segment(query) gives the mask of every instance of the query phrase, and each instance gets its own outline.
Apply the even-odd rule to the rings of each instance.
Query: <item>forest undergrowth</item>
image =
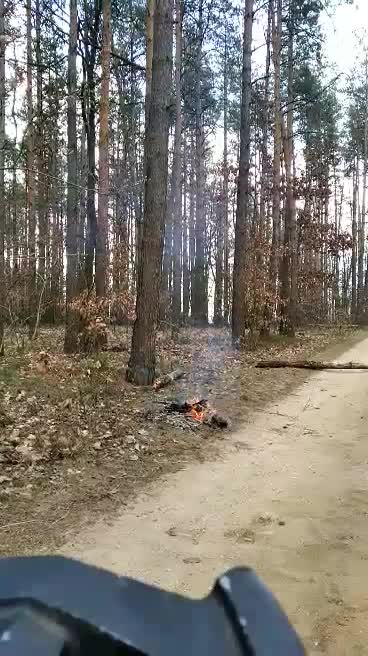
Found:
[[[126,382],[124,373],[128,362],[131,330],[119,327],[110,337],[110,345],[120,351],[99,352],[90,357],[68,356],[63,353],[63,330],[43,328],[31,347],[20,348],[20,344],[8,343],[5,357],[0,362],[0,537],[0,554],[43,552],[60,544],[82,523],[102,514],[106,516],[125,504],[147,484],[196,460],[202,462],[220,456],[222,443],[230,440],[235,449],[234,432],[250,412],[264,408],[304,380],[307,373],[294,370],[273,371],[255,369],[254,362],[265,357],[309,357],[336,343],[339,350],[346,348],[346,343],[361,339],[365,332],[344,326],[332,327],[323,326],[298,332],[295,337],[275,336],[251,343],[242,351],[233,349],[227,330],[183,328],[173,337],[169,330],[160,331],[158,339],[158,358],[161,374],[180,366],[186,374],[181,380],[157,392],[150,388],[138,388]],[[189,418],[165,413],[165,402],[175,399],[207,398],[216,409],[231,421],[227,430],[216,429]]]

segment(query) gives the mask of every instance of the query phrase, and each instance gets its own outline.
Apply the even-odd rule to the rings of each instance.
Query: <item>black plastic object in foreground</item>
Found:
[[[103,570],[60,557],[32,557],[0,559],[0,656],[102,656],[144,654],[148,656],[249,656],[302,656],[304,651],[299,639],[275,599],[250,569],[233,569],[218,579],[210,595],[202,600],[191,600]]]

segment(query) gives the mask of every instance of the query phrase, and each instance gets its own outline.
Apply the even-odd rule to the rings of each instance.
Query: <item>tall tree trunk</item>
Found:
[[[162,257],[164,223],[166,211],[168,166],[169,105],[171,90],[172,54],[172,27],[173,13],[172,0],[156,0],[155,7],[151,97],[145,141],[145,150],[146,170],[144,215],[142,237],[142,250],[139,267],[136,309],[136,319],[133,330],[132,349],[127,371],[127,380],[140,385],[151,385],[155,376],[156,354],[156,339]]]
[[[359,249],[358,272],[358,314],[366,314],[367,309],[366,306],[365,282],[363,277],[365,246],[366,205],[367,170],[368,164],[368,56],[366,53],[365,64],[365,91],[364,114],[363,158],[362,192],[361,221],[361,227],[359,237]]]
[[[5,213],[6,209],[5,198],[5,177],[4,173],[5,161],[5,104],[6,98],[5,75],[5,49],[6,45],[5,32],[5,9],[4,0],[0,0],[0,356],[4,356],[4,340],[5,318],[6,291],[5,286],[5,270],[4,247],[5,223]]]
[[[161,280],[160,305],[160,319],[168,321],[171,307],[171,300],[172,288],[171,284],[172,280],[172,262],[173,240],[173,213],[174,205],[172,181],[171,181],[167,203],[167,209],[165,221],[164,241],[163,260]]]
[[[187,182],[187,144],[186,137],[184,137],[184,154],[183,159],[184,181],[184,194],[183,192],[184,200],[183,215],[182,232],[183,230],[182,239],[182,259],[183,281],[183,320],[185,324],[188,320],[190,305],[190,279],[189,256],[188,229],[188,202],[187,195],[188,197]]]
[[[223,232],[224,241],[223,258],[223,318],[225,326],[229,326],[230,310],[230,291],[229,287],[230,283],[229,248],[229,176],[228,153],[228,51],[227,36],[226,34],[225,47],[225,54],[224,77],[223,81],[224,87],[224,102],[223,106],[224,120],[223,165],[223,223],[224,227]]]
[[[355,169],[353,172],[353,191],[352,214],[352,255],[351,264],[352,286],[351,315],[354,321],[356,319],[357,309],[357,223],[358,201],[358,192],[359,182],[358,165],[359,167],[358,157],[355,157]]]
[[[77,0],[70,0],[70,21],[68,67],[68,96],[67,117],[68,123],[67,178],[68,183],[67,190],[67,221],[66,244],[66,317],[64,348],[66,353],[76,352],[78,348],[78,337],[79,327],[78,314],[71,308],[71,304],[78,292],[78,189],[75,183],[78,174],[77,165],[78,152],[77,143],[77,73],[76,64],[78,41],[78,27]]]
[[[32,0],[27,0],[26,8],[27,22],[27,84],[26,88],[27,108],[27,185],[27,212],[28,234],[28,259],[29,263],[28,274],[28,316],[29,334],[31,338],[33,334],[36,318],[36,306],[37,302],[36,293],[36,250],[35,246],[36,236],[35,192],[34,153],[33,97],[32,50]]]
[[[125,98],[123,82],[119,64],[115,63],[114,67],[119,99],[119,106],[120,114],[118,126],[118,132],[122,131],[123,153],[120,152],[119,138],[117,147],[116,182],[118,189],[116,197],[115,238],[115,248],[113,262],[113,279],[114,291],[128,293],[129,289],[129,237],[128,214],[128,193],[126,189],[128,177],[128,159],[127,150],[129,146],[127,132],[129,128],[126,120],[124,122],[125,112]],[[117,318],[120,319],[120,309],[117,309]]]
[[[156,0],[147,0],[146,11],[146,18],[145,22],[146,26],[146,61],[145,84],[145,127],[147,127],[151,100],[152,78],[153,46],[154,36],[154,17]],[[136,271],[138,274],[139,268],[139,258],[142,250],[141,246],[142,230],[143,229],[141,215],[140,215],[138,220],[136,216],[136,228],[137,232],[136,239],[137,248],[136,253],[136,261],[135,263]],[[146,152],[144,150],[143,163],[143,182],[145,186],[147,173]]]
[[[195,263],[193,283],[192,306],[192,319],[195,324],[206,324],[208,320],[208,304],[206,284],[205,257],[206,221],[204,203],[204,138],[201,93],[202,65],[203,37],[203,0],[199,0],[198,11],[198,30],[196,50],[195,77],[195,122],[196,128],[195,132],[196,144],[195,162],[196,164],[196,206],[195,229]]]
[[[179,323],[181,319],[182,268],[181,266],[182,254],[182,181],[181,158],[182,126],[181,99],[181,76],[182,54],[182,30],[181,7],[181,0],[175,0],[175,91],[176,95],[175,100],[175,128],[172,179],[173,209],[173,263],[172,267],[173,273],[172,319],[175,324]]]
[[[17,273],[19,269],[19,253],[20,239],[18,221],[18,210],[17,187],[17,164],[18,164],[16,151],[14,151],[12,159],[12,190],[11,194],[12,202],[12,218],[11,222],[12,228],[12,244],[13,266],[13,275]],[[18,128],[16,110],[17,90],[14,84],[12,103],[12,116],[14,131],[14,136],[15,142],[17,142],[18,134]],[[14,59],[16,54],[15,45],[14,46]]]
[[[78,257],[78,292],[80,292],[86,288],[85,269],[86,237],[86,207],[87,171],[86,133],[85,123],[83,122],[81,128],[79,166],[79,174],[78,178],[80,186],[79,195],[79,216],[77,237]]]
[[[96,177],[95,170],[96,166],[95,147],[96,138],[95,121],[96,107],[95,90],[90,88],[94,85],[93,77],[89,76],[88,86],[90,90],[90,101],[91,105],[88,114],[88,127],[86,131],[87,139],[87,228],[85,254],[85,275],[86,285],[89,290],[92,288],[93,284],[97,226],[95,200],[95,191]]]
[[[46,171],[44,151],[44,134],[43,97],[43,77],[41,31],[43,1],[36,0],[35,7],[35,20],[36,34],[35,51],[37,68],[36,73],[37,98],[36,113],[35,151],[37,164],[37,202],[38,224],[38,282],[37,286],[39,295],[45,283],[46,263],[46,241],[48,229],[47,224],[46,191]]]
[[[228,249],[228,207],[229,203],[228,196],[228,26],[225,18],[224,53],[223,76],[223,119],[224,123],[223,146],[223,185],[222,194],[223,196],[219,215],[217,219],[216,269],[215,277],[214,320],[214,325],[228,324],[229,314],[228,281],[228,272],[225,268],[225,263],[228,259],[226,256]]]
[[[109,97],[110,75],[111,43],[111,0],[102,0],[102,14],[103,18],[102,39],[101,68],[100,126],[99,145],[99,171],[98,202],[97,242],[96,255],[96,292],[97,296],[105,296],[108,283],[108,263],[109,258],[108,239],[109,174]]]
[[[87,229],[85,253],[85,276],[87,289],[91,290],[93,285],[97,226],[95,199],[96,173],[96,86],[96,73],[95,68],[98,44],[99,27],[101,11],[101,4],[99,0],[94,0],[93,5],[84,0],[85,23],[83,33],[83,44],[84,48],[83,59],[84,83],[84,94],[82,94],[83,114],[85,125],[87,144]]]
[[[216,202],[216,198],[214,198],[214,212],[216,231],[215,254],[215,275],[214,298],[214,315],[213,322],[215,326],[221,326],[223,323],[223,288],[224,272],[223,268],[224,240],[224,234],[223,209],[220,203]]]
[[[282,332],[291,335],[295,333],[297,301],[297,254],[296,231],[296,206],[294,192],[293,170],[294,150],[293,124],[294,108],[294,94],[293,90],[294,64],[294,0],[291,0],[289,4],[288,29],[287,84],[287,102],[286,127],[282,118],[282,131],[286,180],[286,197],[283,259],[280,274],[281,281],[282,315]]]
[[[147,0],[146,13],[146,67],[145,80],[146,84],[145,97],[145,123],[147,126],[148,122],[151,100],[152,78],[153,50],[154,24],[155,0]]]
[[[272,1],[269,0],[268,9],[268,15],[266,41],[266,54],[265,77],[264,89],[263,110],[262,132],[261,155],[261,175],[259,221],[259,231],[262,242],[266,236],[266,208],[267,194],[270,182],[270,175],[268,157],[268,141],[269,119],[269,91],[270,69],[271,41],[272,9]]]
[[[193,310],[195,278],[195,253],[196,249],[195,234],[195,145],[193,132],[191,132],[190,151],[190,167],[189,192],[190,198],[189,221],[189,263],[190,275],[191,307],[191,314]]]
[[[245,289],[245,277],[247,237],[247,225],[249,218],[249,202],[250,136],[250,111],[251,89],[251,64],[253,17],[253,0],[245,0],[244,34],[243,41],[242,90],[240,128],[240,151],[235,232],[233,283],[232,328],[232,334],[234,341],[243,338],[246,324]]]
[[[273,52],[274,78],[274,146],[273,169],[272,204],[272,246],[270,266],[270,277],[273,288],[275,299],[277,291],[277,281],[279,270],[280,226],[280,196],[281,176],[280,172],[281,162],[281,108],[280,85],[281,46],[282,24],[282,0],[276,0],[277,4],[277,16],[275,20],[274,0],[271,0],[272,4],[272,30]]]

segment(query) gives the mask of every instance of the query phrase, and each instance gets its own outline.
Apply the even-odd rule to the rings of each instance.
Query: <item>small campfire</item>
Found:
[[[222,428],[226,428],[230,425],[228,419],[218,413],[215,408],[213,408],[207,399],[195,399],[190,401],[183,401],[175,400],[168,403],[166,407],[167,412],[180,413],[194,420],[214,427]]]

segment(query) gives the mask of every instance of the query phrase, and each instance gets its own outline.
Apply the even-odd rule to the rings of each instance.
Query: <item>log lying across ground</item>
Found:
[[[265,360],[263,361],[259,361],[256,365],[257,368],[297,368],[317,370],[325,370],[329,369],[336,370],[368,370],[368,364],[352,362],[342,363],[317,361],[311,360]]]
[[[154,390],[156,391],[162,388],[183,377],[185,373],[184,371],[180,369],[176,369],[170,373],[156,379],[153,385]]]

